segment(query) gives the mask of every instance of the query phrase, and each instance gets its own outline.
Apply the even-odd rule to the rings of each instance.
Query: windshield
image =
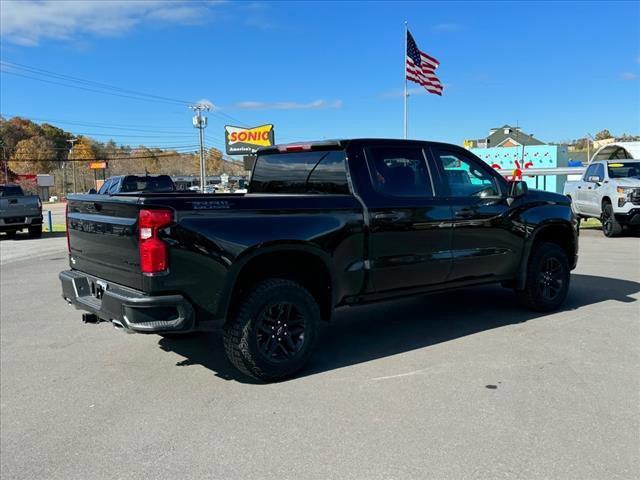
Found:
[[[0,187],[0,197],[9,196],[19,196],[24,195],[22,190],[20,186],[14,185],[3,185],[1,186]]]
[[[164,175],[162,176],[153,177],[151,176],[147,177],[139,176],[129,176],[125,177],[120,190],[122,192],[171,192],[175,189],[173,182],[169,176]]]
[[[622,162],[618,163],[608,163],[608,170],[609,178],[640,178],[640,162]]]

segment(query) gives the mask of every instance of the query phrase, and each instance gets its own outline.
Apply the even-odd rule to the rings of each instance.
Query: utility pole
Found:
[[[207,117],[202,116],[202,111],[210,111],[210,106],[203,104],[198,104],[188,107],[192,110],[196,112],[196,114],[193,118],[193,127],[199,129],[200,155],[200,181],[201,193],[204,193],[206,182],[205,154],[204,151],[204,129],[207,125]]]
[[[591,163],[590,162],[590,138],[593,139],[593,136],[589,133],[587,131],[587,137],[585,137],[587,141],[587,164]]]
[[[5,183],[9,184],[8,169],[8,161],[6,155],[6,148],[2,139],[0,139],[0,147],[2,150],[3,154],[2,156],[4,168],[5,182]]]
[[[75,162],[72,161],[73,184],[74,193],[78,192],[77,191],[76,184],[76,173]],[[70,139],[66,141],[71,145],[69,152],[68,158],[70,157],[73,150],[74,143],[78,140],[74,138],[75,139]]]

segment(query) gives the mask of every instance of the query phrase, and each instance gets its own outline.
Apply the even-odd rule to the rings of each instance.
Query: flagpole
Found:
[[[408,127],[408,116],[407,107],[408,109],[407,101],[408,99],[406,66],[407,44],[407,35],[408,29],[407,20],[404,23],[404,41],[403,64],[404,88],[404,92],[403,96],[404,100],[404,139],[407,139]]]

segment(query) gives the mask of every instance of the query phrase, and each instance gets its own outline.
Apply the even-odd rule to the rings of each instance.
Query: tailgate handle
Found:
[[[96,211],[98,211],[98,212],[102,210],[102,205],[98,203],[94,203],[93,205]]]

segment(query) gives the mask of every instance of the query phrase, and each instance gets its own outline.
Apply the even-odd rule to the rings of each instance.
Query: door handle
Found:
[[[455,214],[455,216],[459,218],[469,218],[473,216],[475,212],[471,209],[467,208],[462,208],[464,209],[458,210]]]
[[[403,218],[404,216],[402,213],[398,212],[382,212],[384,213],[379,213],[375,214],[373,218],[376,220],[388,222],[396,222]]]

